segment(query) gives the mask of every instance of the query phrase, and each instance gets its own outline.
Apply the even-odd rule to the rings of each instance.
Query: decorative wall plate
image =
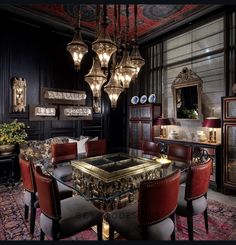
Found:
[[[146,103],[147,99],[147,97],[148,96],[145,95],[141,96],[140,101],[141,105],[142,104]]]
[[[139,102],[139,97],[137,96],[133,96],[131,99],[131,103],[135,105],[136,104]]]
[[[148,101],[150,103],[155,103],[156,101],[156,95],[155,94],[151,94],[150,96],[149,94]]]

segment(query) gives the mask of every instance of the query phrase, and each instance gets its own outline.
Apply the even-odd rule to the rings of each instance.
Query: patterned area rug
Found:
[[[19,186],[12,191],[5,191],[0,193],[0,240],[39,240],[39,221],[40,209],[37,210],[37,214],[35,232],[33,238],[29,233],[29,221],[24,221],[24,208],[22,187]],[[208,200],[209,233],[206,235],[203,215],[194,216],[194,240],[236,240],[236,207],[231,207],[213,200]],[[187,223],[185,218],[181,217],[177,217],[176,240],[188,240]],[[68,240],[96,240],[97,238],[96,234],[93,230],[89,229],[79,233]]]

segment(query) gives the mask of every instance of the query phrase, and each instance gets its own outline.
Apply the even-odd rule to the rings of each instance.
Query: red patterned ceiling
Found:
[[[152,5],[138,4],[138,36],[140,39],[155,32],[156,33],[164,28],[168,27],[173,24],[177,22],[181,21],[191,16],[208,7],[207,5],[198,5],[194,4],[182,5]],[[29,10],[35,14],[43,15],[49,18],[70,26],[75,26],[76,22],[77,9],[77,5],[65,4],[33,4],[20,6],[26,10]],[[81,4],[81,27],[86,30],[95,34],[96,24],[95,20],[96,16],[96,4]],[[129,39],[133,38],[134,28],[134,7],[130,3],[129,8]],[[108,11],[109,27],[109,31],[113,33],[113,25],[112,27],[114,12],[114,5],[107,5]],[[125,23],[125,5],[121,5],[121,27],[124,27]]]

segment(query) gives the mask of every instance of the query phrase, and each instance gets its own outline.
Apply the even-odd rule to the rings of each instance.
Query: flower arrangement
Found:
[[[16,119],[9,123],[4,123],[0,124],[0,145],[17,144],[21,144],[27,141],[24,140],[28,137],[26,136],[28,136],[25,130],[26,127],[24,123],[22,122],[18,122],[18,120]]]

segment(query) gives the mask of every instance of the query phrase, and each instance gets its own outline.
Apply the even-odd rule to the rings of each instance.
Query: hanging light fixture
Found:
[[[96,54],[93,60],[93,64],[88,74],[86,75],[85,76],[85,80],[89,85],[91,89],[93,97],[93,106],[94,112],[99,113],[101,112],[101,90],[104,83],[106,82],[107,78],[105,74],[103,72],[101,68],[101,65],[97,55]],[[98,4],[97,6],[97,15],[96,22],[97,30],[97,34],[98,36],[99,22],[100,11],[100,7]]]
[[[97,21],[96,39],[92,44],[92,49],[96,54],[93,60],[93,64],[89,72],[84,79],[90,86],[93,96],[93,106],[94,112],[101,113],[101,93],[102,87],[106,81],[108,76],[110,76],[109,82],[107,84],[104,88],[104,90],[108,95],[111,101],[111,107],[116,108],[118,98],[124,88],[128,88],[130,83],[135,76],[137,77],[139,70],[145,63],[138,50],[137,37],[137,5],[134,6],[135,27],[134,34],[134,42],[132,51],[130,56],[128,48],[129,20],[129,4],[126,4],[126,14],[125,25],[121,32],[121,26],[120,24],[121,20],[120,5],[114,5],[114,39],[112,40],[108,32],[108,25],[107,6],[103,3],[103,15],[100,14],[100,6],[98,3],[97,8],[97,16],[96,23]],[[82,41],[80,30],[80,6],[78,6],[78,11],[76,32],[72,42],[67,45],[67,49],[71,54],[74,60],[76,70],[80,69],[80,64],[83,57],[88,51],[87,45]],[[117,52],[117,46],[121,47],[121,43],[124,43],[123,54],[121,59],[122,47]],[[108,70],[109,60],[113,56],[111,64],[112,68]],[[120,60],[119,64],[116,59]],[[118,33],[117,33],[117,24],[118,26]],[[118,12],[118,19],[117,16],[117,10]]]
[[[116,53],[114,53],[112,62],[113,62],[112,66],[111,75],[110,79],[107,85],[104,86],[104,90],[108,95],[110,99],[111,103],[111,107],[114,109],[117,105],[117,101],[122,91],[124,90],[118,78],[116,70]],[[117,32],[116,24],[117,20],[117,7],[115,3],[114,10],[114,37],[116,42]]]
[[[110,79],[107,85],[104,86],[104,90],[108,95],[110,99],[112,108],[116,108],[117,104],[117,101],[122,91],[124,90],[123,87],[120,82],[115,71],[115,64],[113,64],[113,66]]]
[[[104,83],[106,82],[107,78],[106,76],[101,69],[101,67],[100,62],[96,54],[93,60],[93,63],[92,67],[87,75],[85,75],[85,80],[89,85],[92,91],[93,97],[93,108],[96,113],[102,112],[101,111],[101,90]]]
[[[128,47],[127,43],[129,28],[129,4],[127,4],[126,7],[126,22],[125,41],[125,49],[123,53],[123,56],[119,64],[116,68],[117,77],[118,77],[124,88],[129,88],[129,85],[134,75],[136,70],[132,63],[129,55],[129,51],[127,49]]]
[[[86,53],[88,52],[88,48],[86,44],[83,41],[81,36],[80,27],[80,5],[78,5],[78,11],[77,22],[77,26],[75,30],[75,34],[72,41],[67,45],[67,49],[70,53],[74,61],[74,65],[76,70],[78,71],[80,68],[81,61]]]
[[[98,56],[101,63],[102,70],[103,69],[107,69],[109,61],[113,53],[115,53],[117,50],[116,44],[112,41],[109,34],[107,29],[108,25],[107,20],[107,9],[105,3],[103,6],[103,22],[100,29],[100,32],[97,39],[92,44],[92,50],[97,53]]]
[[[131,61],[134,66],[136,70],[135,71],[135,76],[134,76],[136,79],[141,68],[145,63],[145,61],[141,56],[140,54],[138,45],[137,40],[137,4],[134,4],[134,43],[132,49],[132,51],[130,57]]]

